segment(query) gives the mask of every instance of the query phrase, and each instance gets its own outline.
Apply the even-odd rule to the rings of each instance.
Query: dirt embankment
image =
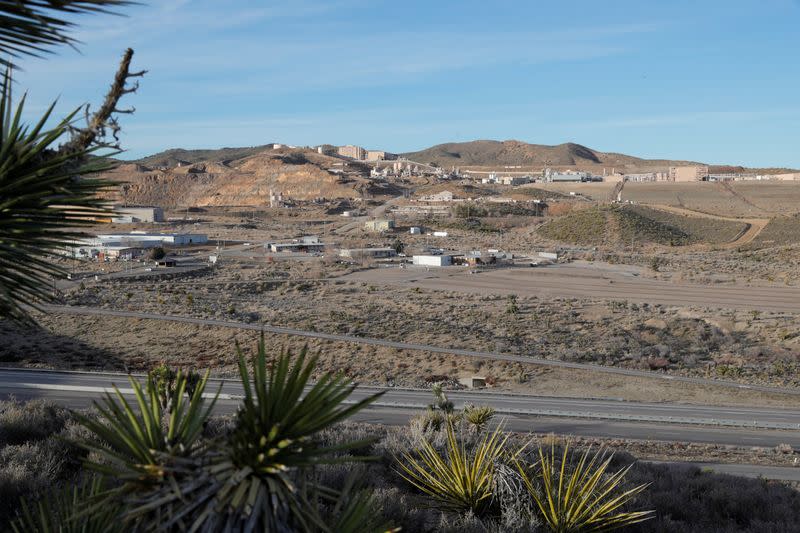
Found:
[[[262,206],[270,204],[270,192],[281,193],[284,199],[306,201],[319,198],[336,199],[360,198],[364,189],[368,186],[367,180],[357,173],[344,175],[331,171],[339,160],[307,151],[285,153],[274,150],[267,150],[238,160],[204,161],[170,167],[149,167],[138,164],[123,164],[106,176],[120,184],[110,195],[114,200],[133,205],[157,205],[167,208],[195,206]]]

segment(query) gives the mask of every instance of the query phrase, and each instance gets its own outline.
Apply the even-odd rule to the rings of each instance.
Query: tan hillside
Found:
[[[420,151],[402,154],[412,160],[427,163],[432,162],[442,166],[482,167],[513,166],[540,168],[546,165],[553,167],[566,167],[595,170],[599,167],[614,167],[628,171],[662,169],[672,164],[687,164],[691,162],[664,160],[648,160],[622,154],[601,152],[575,143],[566,143],[554,146],[531,144],[515,140],[500,141],[488,140],[477,140],[468,142],[440,144]]]
[[[239,159],[211,159],[182,163],[178,166],[149,166],[140,162],[123,164],[106,176],[120,183],[112,195],[115,200],[130,204],[157,205],[169,208],[195,206],[221,206],[236,205],[247,206],[268,205],[270,190],[294,200],[310,200],[321,197],[330,199],[363,197],[365,192],[372,196],[393,195],[396,191],[383,191],[370,184],[362,175],[364,170],[357,168],[348,168],[348,175],[344,177],[328,170],[342,160],[318,154],[309,150],[290,149],[262,150]],[[159,162],[169,161],[170,157],[158,155],[147,159]]]

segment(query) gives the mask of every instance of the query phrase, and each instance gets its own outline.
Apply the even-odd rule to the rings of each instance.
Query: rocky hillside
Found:
[[[198,206],[247,206],[268,205],[270,190],[294,200],[310,200],[321,197],[331,199],[363,197],[367,192],[370,196],[395,195],[396,191],[380,191],[361,175],[364,169],[354,168],[345,176],[329,171],[342,160],[320,155],[310,150],[248,148],[207,151],[173,150],[133,162],[124,163],[106,176],[120,184],[111,196],[115,200],[134,205],[157,205],[167,208]]]
[[[538,231],[540,235],[558,242],[582,245],[632,245],[657,244],[669,246],[678,246],[701,243],[710,244],[719,244],[733,241],[745,228],[745,223],[683,216],[641,206],[599,206],[576,210],[554,219],[540,227]]]
[[[614,167],[628,171],[664,170],[670,164],[691,164],[685,161],[648,160],[622,154],[601,152],[579,144],[567,143],[552,146],[532,144],[514,140],[501,141],[485,140],[478,140],[469,142],[440,144],[420,151],[410,152],[402,155],[412,160],[427,163],[432,162],[445,167],[453,166],[476,167],[518,166],[540,168],[546,165],[553,167],[566,167],[595,170],[599,167]]]
[[[144,166],[153,168],[166,167],[174,167],[180,164],[191,164],[206,161],[232,161],[254,155],[267,150],[267,145],[264,146],[212,149],[193,149],[189,150],[179,148],[171,149],[148,156],[132,162]]]

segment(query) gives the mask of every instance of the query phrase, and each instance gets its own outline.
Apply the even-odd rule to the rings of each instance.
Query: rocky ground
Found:
[[[793,387],[800,384],[800,320],[792,314],[751,311],[714,311],[622,302],[481,295],[411,288],[381,287],[359,282],[329,279],[349,270],[341,265],[312,262],[284,262],[261,266],[229,264],[206,275],[178,281],[139,281],[119,280],[77,287],[66,294],[67,304],[272,324],[300,329],[441,346],[510,353],[541,358],[594,363],[636,369]]]

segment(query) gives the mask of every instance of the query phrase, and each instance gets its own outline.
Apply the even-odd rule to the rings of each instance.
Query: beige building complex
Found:
[[[380,150],[368,150],[365,158],[369,161],[395,160],[397,159],[398,155],[392,153]]]
[[[669,167],[667,180],[677,182],[685,182],[702,181],[708,178],[709,174],[709,170],[707,166],[696,165],[694,166],[685,166]]]
[[[785,173],[781,174],[776,174],[769,176],[765,176],[765,179],[777,180],[782,181],[796,181],[800,180],[800,173]]]
[[[364,160],[366,156],[366,150],[360,146],[350,145],[346,145],[338,148],[338,153],[342,156],[347,157],[358,160]]]

